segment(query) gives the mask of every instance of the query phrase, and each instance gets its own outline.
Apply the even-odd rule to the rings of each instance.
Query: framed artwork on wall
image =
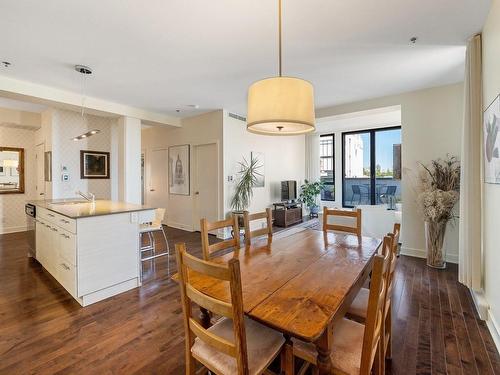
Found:
[[[484,139],[483,143],[484,155],[484,177],[486,183],[496,184],[500,184],[500,139],[499,135],[500,121],[500,95],[495,98],[495,99],[484,112],[483,121],[483,133]]]
[[[2,166],[4,165],[0,165],[0,176],[4,176],[6,175],[5,170],[6,168]]]
[[[80,165],[81,179],[110,179],[110,153],[108,152],[93,151],[85,150],[80,150]]]
[[[257,160],[257,163],[256,170],[258,174],[257,180],[254,186],[256,188],[265,187],[265,157],[264,153],[252,151],[251,154],[251,159],[253,159]]]
[[[169,164],[169,194],[178,195],[190,195],[190,145],[178,145],[169,147],[168,152]]]

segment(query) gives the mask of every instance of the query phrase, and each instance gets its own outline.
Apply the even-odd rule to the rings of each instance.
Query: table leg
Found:
[[[319,339],[315,343],[318,354],[317,359],[317,364],[319,372],[319,375],[327,375],[331,374],[332,368],[331,358],[332,340],[332,332],[331,327],[328,327]]]
[[[210,312],[206,309],[200,306],[200,319],[202,327],[207,328],[209,328],[211,325],[211,319]]]
[[[285,334],[285,343],[281,353],[281,375],[294,375],[294,366],[293,345],[290,336]]]

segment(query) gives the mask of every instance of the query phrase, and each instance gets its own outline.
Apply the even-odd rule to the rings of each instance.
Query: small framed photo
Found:
[[[81,179],[110,179],[110,153],[108,152],[93,151],[85,150],[80,150],[80,163]]]
[[[6,174],[6,168],[2,165],[0,165],[0,176],[5,176]]]

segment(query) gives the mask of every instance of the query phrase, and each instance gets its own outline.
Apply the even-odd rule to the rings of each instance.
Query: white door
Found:
[[[44,162],[44,157],[45,147],[44,143],[43,143],[36,146],[35,152],[36,164],[36,199],[43,199],[45,194],[45,185]]]
[[[219,179],[218,174],[218,155],[217,144],[214,143],[194,146],[194,209],[194,226],[195,230],[200,230],[200,219],[205,218],[210,221],[214,221],[218,220],[218,183]]]
[[[156,208],[167,208],[168,190],[168,150],[164,149],[151,151],[147,156],[149,159],[149,169],[146,174],[149,178],[149,187],[147,193],[147,205]]]

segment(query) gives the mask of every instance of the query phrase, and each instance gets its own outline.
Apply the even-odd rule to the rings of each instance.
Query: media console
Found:
[[[303,221],[302,216],[302,203],[298,202],[294,203],[279,202],[281,203],[273,203],[274,209],[273,213],[274,219],[274,225],[281,227],[287,227],[294,224],[299,223]]]

